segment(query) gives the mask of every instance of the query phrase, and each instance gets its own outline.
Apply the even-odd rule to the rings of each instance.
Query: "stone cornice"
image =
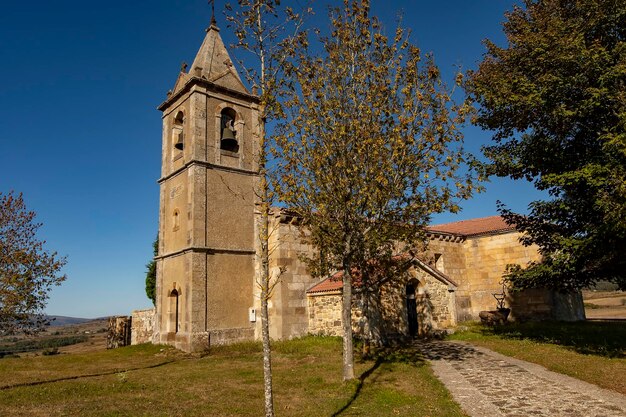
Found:
[[[442,232],[427,231],[426,236],[431,240],[449,241],[457,243],[463,242],[466,238],[462,235]]]
[[[514,233],[518,233],[514,226],[509,228],[491,231],[472,234],[465,235],[466,238],[469,239],[484,237],[491,236],[507,234]]]
[[[340,295],[342,294],[342,290],[327,290],[325,291],[311,292],[307,292],[307,297],[314,297],[327,296]]]
[[[185,94],[190,91],[194,85],[198,85],[204,87],[208,90],[224,94],[258,104],[260,104],[260,98],[256,95],[240,92],[211,82],[203,78],[194,76],[188,81],[185,84],[181,89],[171,95],[162,103],[157,108],[159,111],[164,111],[173,103]]]
[[[433,230],[429,230],[426,235],[430,240],[450,241],[459,243],[460,242],[464,242],[465,240],[478,238],[499,235],[514,233],[517,233],[517,230],[513,227],[508,228],[490,231],[468,234],[454,233],[437,231]]]
[[[219,253],[242,254],[248,254],[252,255],[256,254],[255,250],[248,249],[234,248],[223,248],[200,246],[192,246],[177,251],[171,252],[161,255],[155,256],[154,259],[159,260],[171,257],[182,255],[191,252],[210,253],[208,254]]]
[[[257,176],[258,172],[235,167],[229,167],[215,164],[200,160],[195,160],[195,159],[187,162],[182,166],[169,174],[164,176],[157,180],[157,183],[161,184],[163,182],[179,174],[194,165],[202,166],[202,167],[219,170],[226,171],[231,171],[239,173],[253,176]]]

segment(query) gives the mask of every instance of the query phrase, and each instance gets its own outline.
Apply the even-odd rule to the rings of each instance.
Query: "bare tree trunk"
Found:
[[[361,353],[362,359],[368,359],[371,353],[371,346],[370,342],[371,338],[370,303],[366,280],[364,279],[362,283],[361,294],[362,318],[363,322],[362,331],[362,351]]]
[[[271,344],[269,332],[269,324],[268,301],[271,294],[272,286],[269,270],[269,212],[270,208],[269,197],[269,186],[267,177],[266,160],[266,151],[265,120],[262,120],[261,127],[260,152],[259,159],[261,211],[261,218],[259,234],[261,250],[261,275],[260,279],[261,293],[261,318],[263,353],[264,391],[265,407],[265,413],[266,417],[274,417],[273,391],[272,378],[271,355]]]
[[[268,251],[268,226],[269,206],[267,202],[262,202],[261,234],[262,238],[261,245],[262,267],[261,308],[263,355],[264,388],[265,410],[266,417],[274,417],[273,391],[272,380],[271,351],[271,344],[269,332],[269,323],[268,302],[270,290],[270,283]]]
[[[343,281],[342,319],[343,341],[343,380],[346,381],[354,379],[354,362],[353,343],[352,320],[352,286],[351,267],[350,263],[344,258],[343,266],[344,270]]]

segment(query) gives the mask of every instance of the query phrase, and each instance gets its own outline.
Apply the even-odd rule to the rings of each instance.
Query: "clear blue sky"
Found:
[[[91,317],[128,313],[132,310],[151,306],[144,293],[145,264],[152,258],[152,242],[157,233],[158,193],[157,181],[160,171],[161,129],[160,113],[156,109],[173,85],[182,61],[192,62],[210,19],[210,9],[205,0],[149,0],[119,1],[35,0],[4,3],[0,18],[0,192],[23,192],[27,206],[38,213],[38,220],[44,223],[40,236],[48,241],[48,248],[68,256],[67,281],[52,292],[47,310],[49,314]],[[504,11],[512,7],[513,0],[382,1],[373,0],[373,10],[391,31],[398,13],[402,10],[404,25],[413,29],[413,39],[423,50],[432,52],[444,75],[451,81],[456,65],[474,68],[484,52],[481,42],[485,37],[503,43],[501,28]],[[496,180],[487,185],[487,192],[466,203],[461,215],[436,215],[437,223],[496,214],[495,201],[499,198],[521,213],[538,194],[527,184]],[[490,135],[475,128],[466,128],[466,147],[474,152],[489,140]],[[228,45],[233,39],[220,12],[223,2],[216,0],[216,13],[223,38]],[[317,19],[325,18],[325,8],[317,7]]]

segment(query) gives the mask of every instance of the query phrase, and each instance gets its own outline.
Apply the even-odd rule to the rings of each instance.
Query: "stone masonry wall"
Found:
[[[307,297],[308,301],[309,333],[316,335],[337,336],[342,336],[341,325],[341,317],[342,299],[341,294],[336,292],[327,294],[312,296]]]
[[[386,338],[408,335],[408,315],[406,301],[406,285],[411,278],[419,277],[420,295],[418,299],[418,318],[420,327],[426,333],[433,329],[440,329],[450,327],[455,324],[454,293],[448,291],[448,285],[432,277],[423,271],[412,270],[408,274],[383,286],[378,293],[370,297],[371,309],[373,315],[371,325],[377,328],[375,332]],[[341,319],[342,297],[340,291],[312,295],[308,295],[308,318],[309,334],[341,336]],[[353,294],[352,325],[355,334],[360,334],[363,324],[362,303],[361,294]]]
[[[455,292],[449,290],[447,285],[423,272],[423,285],[431,307],[431,320],[433,328],[437,329],[450,327],[456,325],[455,301],[454,303]]]
[[[424,328],[438,329],[454,326],[460,321],[477,320],[479,311],[496,309],[496,301],[493,295],[502,291],[501,280],[508,264],[518,264],[525,266],[528,262],[541,259],[536,247],[524,247],[519,242],[520,233],[507,232],[499,234],[466,238],[455,236],[435,236],[431,238],[428,249],[419,257],[446,275],[458,285],[454,288],[438,280],[419,268],[412,275],[420,281],[419,311],[418,315]],[[308,333],[321,334],[340,334],[340,294],[330,294],[306,296],[306,290],[318,281],[309,276],[306,265],[298,256],[312,254],[312,247],[301,242],[299,227],[295,224],[281,222],[277,233],[273,235],[274,242],[269,245],[277,247],[270,262],[271,267],[285,266],[285,272],[271,302],[272,338],[288,338]],[[405,287],[409,277],[396,281],[397,287],[382,288],[379,297],[381,320],[387,333],[405,334],[408,330]],[[509,305],[516,307],[521,315],[546,316],[551,314],[553,296],[538,291],[517,300],[508,299]],[[353,321],[361,324],[360,311],[357,307],[353,312]],[[303,316],[303,306],[309,309]],[[359,326],[352,324],[357,331]],[[311,318],[318,315],[319,319]]]
[[[547,320],[572,321],[585,320],[584,307],[581,293],[577,292],[562,294],[555,291],[544,289],[529,289],[523,291],[507,293],[506,300],[506,305],[511,308],[511,319],[520,321],[533,320]]]
[[[131,324],[132,318],[129,316],[113,316],[108,318],[108,328],[107,341],[106,345],[107,349],[112,349],[127,346],[131,344]]]
[[[271,337],[275,339],[287,339],[305,335],[310,332],[307,310],[307,298],[306,291],[319,280],[312,277],[303,258],[310,257],[315,253],[312,246],[302,242],[301,230],[298,225],[279,216],[271,219],[269,245],[271,251],[270,258],[270,269],[275,276],[282,267],[283,271],[280,276],[278,285],[274,289],[273,295],[269,302],[270,326]],[[260,327],[257,327],[257,337],[260,337]],[[258,326],[261,321],[257,321]]]
[[[418,281],[416,291],[418,322],[420,328],[426,333],[433,329],[440,329],[450,327],[455,324],[454,297],[454,292],[448,291],[448,284],[442,282],[420,269],[412,267],[405,276],[391,281],[381,289],[381,308],[385,332],[390,335],[396,334],[403,335],[408,335],[408,316],[406,294],[406,285],[410,282]]]
[[[156,317],[155,314],[155,307],[150,309],[140,310],[134,310],[132,313],[131,340],[131,345],[135,345],[145,343],[152,343],[153,339],[154,327]]]
[[[483,310],[494,310],[496,306],[496,301],[493,294],[502,292],[502,277],[506,270],[507,265],[514,264],[525,266],[531,261],[541,259],[536,247],[525,247],[519,243],[520,233],[504,233],[502,234],[470,238],[463,243],[463,247],[466,253],[466,269],[464,279],[460,281],[457,296],[457,305],[460,321],[467,320],[477,320],[479,312]],[[538,309],[540,304],[548,300],[542,297],[534,296]],[[544,305],[540,308],[550,308]]]

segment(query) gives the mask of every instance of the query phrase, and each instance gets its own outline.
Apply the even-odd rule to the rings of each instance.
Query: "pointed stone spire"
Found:
[[[216,24],[213,16],[211,24],[207,31],[205,38],[191,66],[189,73],[194,76],[203,78],[215,84],[243,93],[249,94],[240,77],[231,59],[219,33],[219,29]]]

